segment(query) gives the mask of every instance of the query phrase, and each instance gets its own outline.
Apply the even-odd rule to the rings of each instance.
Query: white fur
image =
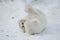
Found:
[[[26,5],[25,10],[24,11],[28,14],[25,19],[26,21],[24,23],[25,32],[29,34],[33,34],[42,32],[43,30],[44,28],[45,30],[46,20],[45,15],[40,11],[38,9],[34,9],[31,5]]]

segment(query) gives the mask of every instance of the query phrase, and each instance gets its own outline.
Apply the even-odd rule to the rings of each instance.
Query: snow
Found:
[[[26,15],[24,11],[24,9],[25,3],[20,0],[15,0],[14,2],[8,1],[10,2],[4,2],[4,1],[0,3],[0,40],[60,40],[60,0],[45,0],[41,1],[43,0],[39,0],[36,2],[32,2],[32,0],[30,1],[28,0],[28,3],[30,3],[36,8],[43,11],[45,13],[47,21],[47,25],[46,28],[42,33],[34,35],[29,35],[25,33],[22,32],[19,27],[19,23],[18,25],[20,19],[24,18]],[[23,0],[23,1],[24,1],[25,0]],[[34,1],[35,0],[33,0],[33,1]]]

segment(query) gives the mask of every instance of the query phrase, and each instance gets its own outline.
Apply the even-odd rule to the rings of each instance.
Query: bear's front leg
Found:
[[[29,35],[34,35],[36,32],[37,24],[37,20],[34,19],[26,21],[24,25],[25,25],[25,29],[26,33],[31,34]]]

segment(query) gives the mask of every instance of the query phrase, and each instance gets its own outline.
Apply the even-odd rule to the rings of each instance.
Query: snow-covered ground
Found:
[[[0,1],[0,40],[60,40],[60,0],[45,0],[33,1],[35,0],[31,1],[26,1],[29,3],[30,3],[36,8],[43,11],[46,16],[47,22],[47,26],[45,30],[46,31],[44,31],[40,34],[33,35],[29,35],[25,33],[22,33],[19,27],[18,23],[21,18],[25,18],[23,17],[27,15],[24,13],[24,8],[25,4],[24,0],[23,1],[19,0],[12,1],[12,2],[9,0],[10,1],[6,1],[2,0],[4,1]]]

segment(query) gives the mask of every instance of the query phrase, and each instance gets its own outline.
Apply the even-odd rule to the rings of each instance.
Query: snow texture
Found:
[[[30,0],[32,1],[28,0],[27,1],[21,0],[0,0],[0,40],[60,40],[60,0]],[[19,27],[19,20],[20,20],[26,16],[25,12],[24,11],[24,7],[26,3],[26,2],[31,4],[36,8],[43,11],[46,16],[47,21],[47,25],[46,28],[42,33],[34,35],[29,35],[25,33],[23,33],[21,29]]]

